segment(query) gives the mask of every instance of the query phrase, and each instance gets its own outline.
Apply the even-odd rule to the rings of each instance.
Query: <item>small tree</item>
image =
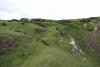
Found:
[[[28,18],[22,18],[19,20],[25,23],[30,22]]]

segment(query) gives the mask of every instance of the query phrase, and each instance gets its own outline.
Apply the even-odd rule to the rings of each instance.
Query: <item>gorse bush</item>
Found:
[[[93,31],[94,30],[94,26],[91,24],[89,22],[86,26],[86,30],[89,31]]]
[[[91,21],[91,19],[89,18],[84,18],[79,20],[81,21],[79,22],[87,23]]]
[[[31,22],[44,22],[45,20],[46,19],[37,18],[33,18],[35,19],[30,19]]]
[[[35,34],[40,34],[44,32],[46,32],[46,30],[41,28],[37,28],[34,30]]]
[[[27,18],[21,18],[20,21],[24,23],[27,23],[31,21]]]
[[[7,24],[5,23],[1,23],[2,26],[7,26]]]

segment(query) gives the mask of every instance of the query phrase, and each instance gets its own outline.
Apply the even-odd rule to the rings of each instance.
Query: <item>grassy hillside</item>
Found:
[[[1,20],[0,23],[0,67],[100,67],[100,45],[99,27],[99,17],[95,17],[97,18],[76,19],[70,20],[54,20],[36,19],[28,20],[24,18],[20,20]],[[75,44],[71,44],[71,41],[74,40]],[[96,26],[98,28],[95,30]]]

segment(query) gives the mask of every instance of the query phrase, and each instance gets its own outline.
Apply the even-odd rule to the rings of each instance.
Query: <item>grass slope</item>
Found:
[[[15,42],[13,47],[6,50],[0,53],[0,67],[99,67],[99,61],[100,61],[96,54],[92,53],[90,48],[89,47],[88,49],[83,40],[86,34],[87,35],[89,32],[87,31],[87,27],[84,28],[84,23],[82,23],[78,20],[73,20],[72,22],[68,23],[56,23],[56,21],[52,22],[45,22],[33,23],[35,22],[30,23],[26,23],[24,24],[20,21],[16,21],[10,22],[3,20],[1,21],[0,22],[0,37],[13,38]],[[79,47],[84,52],[86,56],[86,60],[83,59],[83,58],[72,52],[72,49],[70,44],[70,40],[72,37],[76,40],[78,48]],[[43,24],[42,26],[40,25],[39,24],[39,23]],[[0,44],[1,46],[3,45],[1,44]],[[43,26],[44,25],[46,26]]]

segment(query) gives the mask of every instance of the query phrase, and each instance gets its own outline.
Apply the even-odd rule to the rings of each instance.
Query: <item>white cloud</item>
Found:
[[[3,19],[17,19],[15,18],[20,19],[21,17],[25,17],[20,15],[21,14],[15,13],[11,13],[11,14],[7,12],[1,11],[0,12],[0,18]]]
[[[6,15],[8,19],[11,18],[15,18],[26,17],[33,18],[31,17],[35,18],[34,17],[44,18],[59,19],[63,19],[78,18],[87,17],[96,16],[100,16],[100,8],[99,10],[100,4],[99,5],[100,1],[100,0],[0,0],[0,6],[2,2],[3,3],[5,3],[2,6],[2,8],[5,8],[6,5],[6,9],[10,8],[9,9],[8,11],[6,10],[7,11],[3,10],[6,11],[2,13],[1,11],[0,16],[0,18],[5,18]],[[10,10],[11,12],[10,14],[9,12]]]

